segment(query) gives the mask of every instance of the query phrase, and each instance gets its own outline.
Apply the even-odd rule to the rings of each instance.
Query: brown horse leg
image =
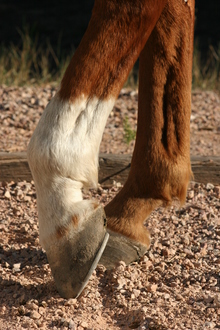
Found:
[[[182,204],[185,199],[188,183],[191,175],[190,156],[190,122],[191,100],[191,79],[193,44],[194,18],[194,0],[184,1],[171,0],[166,5],[140,56],[139,77],[138,125],[135,149],[133,155],[130,173],[126,183],[121,191],[105,208],[108,221],[108,228],[112,231],[130,238],[148,247],[150,243],[149,234],[143,224],[150,213],[154,208],[160,205],[168,206],[177,197]]]

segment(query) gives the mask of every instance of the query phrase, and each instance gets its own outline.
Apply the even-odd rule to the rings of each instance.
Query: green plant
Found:
[[[128,121],[128,117],[125,117],[124,121],[123,121],[124,137],[124,142],[125,140],[126,144],[128,144],[133,140],[135,140],[136,136],[136,131],[132,129],[130,123]]]

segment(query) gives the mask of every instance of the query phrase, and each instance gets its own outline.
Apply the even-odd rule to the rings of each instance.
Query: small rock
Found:
[[[169,251],[169,256],[174,256],[176,253],[176,249],[170,248]]]
[[[14,215],[19,215],[20,213],[18,209],[14,207],[13,207],[12,211]]]
[[[39,328],[45,329],[47,328],[43,328],[43,325],[42,320],[38,320],[37,319],[36,324]]]
[[[183,296],[179,294],[176,294],[176,300],[180,301],[183,300]]]
[[[209,296],[204,296],[204,302],[209,304],[213,302],[214,298],[212,296],[208,295]]]
[[[25,195],[23,200],[26,202],[30,202],[31,201],[31,197],[26,195],[26,197]]]
[[[117,265],[116,266],[117,271],[121,272],[124,271],[125,267],[126,267],[126,263],[123,261],[119,261]]]
[[[193,197],[194,199],[194,191],[192,190],[191,189],[188,193],[188,198],[192,199]]]
[[[151,261],[154,262],[155,258],[152,252],[150,251],[149,250],[149,254],[148,254]]]
[[[13,265],[13,269],[16,273],[17,272],[21,271],[20,266],[21,268],[21,263],[17,263]]]
[[[189,256],[193,255],[192,254],[192,251],[189,249],[185,248],[184,247],[183,252]]]
[[[22,328],[29,329],[30,329],[30,321],[28,320],[29,321],[24,321],[22,324]]]
[[[76,326],[73,320],[70,320],[69,323],[68,328],[71,329],[75,330],[76,328]]]
[[[148,309],[147,306],[143,306],[141,309],[141,310],[143,313],[147,313]]]
[[[220,294],[216,294],[214,297],[214,303],[216,307],[220,307]]]
[[[43,307],[39,307],[38,312],[40,313],[38,314],[44,315],[45,313],[45,308]]]
[[[80,327],[87,328],[88,328],[88,323],[84,321],[80,324],[82,326]]]
[[[122,278],[120,278],[117,280],[118,284],[117,289],[120,290],[125,286],[127,282],[126,279]]]
[[[67,327],[69,326],[69,322],[64,318],[61,318],[60,322],[62,326]]]
[[[10,264],[7,262],[5,262],[5,267],[8,268],[10,267]]]
[[[80,302],[84,304],[88,303],[87,302],[87,298],[81,295],[81,297],[79,299]]]
[[[71,298],[67,300],[64,305],[67,306],[76,305],[77,303],[77,299]]]
[[[165,249],[162,249],[162,255],[167,258],[169,255],[169,250],[167,248],[163,248]]]
[[[24,315],[25,313],[25,308],[22,304],[20,307],[19,305],[18,311],[20,315]]]
[[[141,291],[136,289],[133,289],[133,293],[136,299],[139,295],[140,295]]]
[[[177,282],[173,281],[170,283],[171,288],[172,287],[176,287],[177,286]]]
[[[156,292],[157,290],[157,284],[149,284],[151,285],[147,285],[147,291],[152,292]]]
[[[38,226],[35,224],[34,226],[33,224],[33,228],[32,226],[33,230],[38,230]]]
[[[214,186],[214,191],[217,195],[218,198],[220,198],[220,186],[216,186],[215,188]]]
[[[26,306],[28,309],[38,311],[38,307],[37,304],[36,304],[32,302],[28,302],[27,301]]]
[[[207,183],[206,185],[206,189],[209,190],[210,190],[214,189],[214,185],[211,183]]]
[[[189,237],[187,236],[186,235],[183,239],[183,243],[186,245],[189,245],[190,241]]]
[[[58,309],[57,312],[58,315],[62,317],[64,314],[64,312],[62,310]],[[61,320],[62,322],[62,319]]]
[[[43,307],[47,307],[47,302],[46,301],[42,301],[41,304]]]
[[[141,267],[143,270],[147,270],[153,267],[153,265],[151,261],[149,260],[145,261],[143,261],[141,265]]]
[[[213,322],[205,322],[204,327],[204,329],[214,329],[216,324]]]
[[[20,229],[20,232],[23,233],[28,233],[29,227],[28,225],[22,225]]]
[[[7,189],[4,195],[5,198],[10,199],[11,199],[11,195],[9,191]]]
[[[36,320],[40,318],[42,316],[35,310],[31,312],[30,316],[32,319],[36,319]]]

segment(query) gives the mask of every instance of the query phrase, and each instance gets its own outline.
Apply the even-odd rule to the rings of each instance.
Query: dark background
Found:
[[[29,27],[29,32],[33,38],[38,37],[40,43],[46,45],[47,40],[49,40],[54,50],[61,49],[65,52],[69,52],[77,47],[87,27],[90,18],[94,0],[74,0],[70,1],[64,0],[60,1],[56,0],[0,0],[0,44],[7,46],[11,43],[20,44],[21,40],[18,30],[24,30],[25,27]],[[195,38],[197,45],[203,56],[206,55],[210,45],[212,45],[217,49],[220,39],[220,0],[196,0],[196,15]],[[180,2],[185,0],[176,0]]]

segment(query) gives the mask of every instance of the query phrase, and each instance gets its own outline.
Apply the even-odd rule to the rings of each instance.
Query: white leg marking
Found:
[[[92,201],[83,200],[81,191],[82,187],[96,187],[98,180],[98,155],[101,139],[108,116],[114,104],[115,99],[101,100],[95,97],[91,99],[87,99],[84,97],[77,99],[74,103],[62,102],[57,94],[46,107],[28,146],[28,159],[35,183],[37,194],[39,220],[40,236],[41,243],[44,248],[49,244],[49,237],[54,234],[56,227],[67,225],[73,215],[77,215],[79,219],[79,228],[83,223],[83,219],[86,213],[94,209]]]

